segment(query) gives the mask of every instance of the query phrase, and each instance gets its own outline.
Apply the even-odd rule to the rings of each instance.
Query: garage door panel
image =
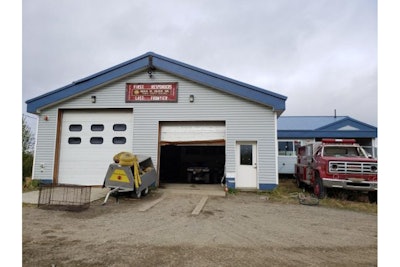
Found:
[[[165,122],[161,124],[161,142],[195,142],[204,141],[221,140],[225,140],[225,122],[216,122],[210,121],[212,122]]]
[[[108,166],[112,161],[113,156],[122,151],[132,151],[133,115],[132,110],[115,110],[97,111],[64,111],[61,132],[60,155],[58,179],[58,183],[67,184],[94,185],[102,185]]]

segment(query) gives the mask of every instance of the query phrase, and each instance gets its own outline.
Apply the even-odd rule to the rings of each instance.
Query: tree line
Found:
[[[27,123],[26,118],[23,114],[22,119],[22,172],[22,180],[23,182],[25,177],[31,177],[32,175],[32,171],[34,155],[34,143],[35,141],[33,132],[29,125]]]

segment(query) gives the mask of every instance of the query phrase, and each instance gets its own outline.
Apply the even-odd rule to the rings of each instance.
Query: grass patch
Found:
[[[39,190],[40,185],[40,181],[38,180],[33,180],[30,178],[26,178],[24,182],[23,181],[22,189],[22,193],[27,192]]]
[[[355,211],[377,214],[378,205],[376,203],[362,202],[361,202],[357,200],[348,200],[338,199],[330,197],[327,197],[327,198],[320,200],[320,205],[333,208],[337,208]]]
[[[328,194],[328,197],[319,200],[319,206],[342,209],[377,214],[377,203],[369,203],[368,198],[366,194],[356,193],[352,194],[348,191],[338,193],[338,191]],[[279,185],[274,190],[270,191],[259,191],[258,194],[267,196],[269,201],[290,204],[299,204],[298,195],[300,192],[307,196],[311,195],[312,191],[310,190],[298,188],[294,179],[292,178],[281,178],[279,181]]]
[[[229,188],[228,191],[229,194],[235,194],[239,191],[237,189]]]

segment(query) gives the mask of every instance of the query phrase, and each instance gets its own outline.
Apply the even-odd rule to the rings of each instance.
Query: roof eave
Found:
[[[277,132],[278,138],[305,138],[303,139],[310,138],[329,138],[327,137],[334,138],[377,138],[377,132],[375,131],[325,131],[293,130],[279,130],[279,128]]]
[[[50,106],[92,89],[96,87],[148,67],[151,61],[152,67],[174,74],[221,91],[247,99],[271,107],[280,116],[285,109],[285,102],[287,97],[222,76],[190,65],[167,58],[156,54],[152,52],[148,53],[105,70],[76,81],[68,85],[30,100],[26,101],[28,113],[40,113],[40,109]]]

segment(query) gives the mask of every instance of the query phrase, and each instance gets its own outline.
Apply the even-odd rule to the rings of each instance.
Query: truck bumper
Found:
[[[348,190],[365,191],[376,191],[378,190],[378,186],[377,182],[365,181],[353,181],[349,179],[343,180],[340,179],[322,178],[324,187],[329,188],[340,188]]]

